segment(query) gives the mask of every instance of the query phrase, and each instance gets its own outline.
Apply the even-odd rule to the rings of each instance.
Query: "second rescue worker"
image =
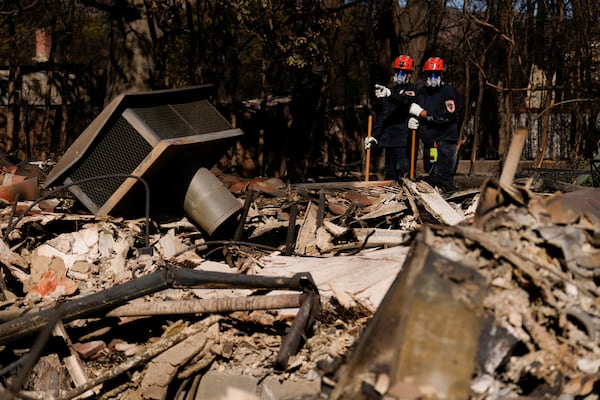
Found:
[[[456,89],[442,80],[446,67],[444,61],[438,57],[432,57],[427,59],[423,67],[426,78],[426,83],[418,92],[416,102],[410,105],[409,113],[419,118],[421,125],[419,136],[424,144],[423,160],[425,172],[431,175],[434,181],[438,181],[447,189],[453,189],[453,177],[457,160],[458,126],[458,94]],[[437,159],[429,157],[437,151]]]

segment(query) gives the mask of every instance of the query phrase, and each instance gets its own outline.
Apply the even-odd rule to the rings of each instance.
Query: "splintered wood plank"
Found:
[[[442,223],[449,225],[455,225],[463,221],[465,217],[462,215],[447,202],[442,197],[433,187],[424,181],[414,182],[408,179],[403,178],[404,185],[410,190],[414,197],[418,199],[432,216]]]
[[[400,245],[405,243],[409,240],[411,233],[410,231],[394,230],[375,228],[354,228],[353,230],[356,238],[360,243],[364,243],[368,236],[368,243],[370,247],[376,246],[395,245]]]
[[[324,222],[323,220],[323,225],[327,231],[331,233],[335,238],[344,234],[348,231],[348,228],[337,225],[327,220],[325,220]]]
[[[316,247],[314,243],[316,241],[317,225],[317,215],[318,211],[316,206],[310,201],[305,212],[305,217],[298,233],[295,248],[295,252],[298,254],[307,254],[312,252],[313,247]]]
[[[371,211],[358,218],[360,220],[367,220],[372,219],[379,218],[383,216],[392,215],[401,213],[407,210],[407,206],[403,203],[396,201],[385,204],[379,204]]]

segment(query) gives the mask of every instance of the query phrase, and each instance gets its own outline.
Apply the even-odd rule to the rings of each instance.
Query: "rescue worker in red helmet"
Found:
[[[383,85],[375,84],[375,96],[382,99],[382,108],[374,123],[372,136],[365,138],[365,149],[369,149],[374,142],[385,149],[384,179],[398,181],[403,177],[408,176],[410,168],[410,153],[411,149],[410,130],[418,128],[418,120],[409,116],[409,105],[416,101],[418,87],[411,82],[411,77],[414,70],[414,61],[409,55],[400,55],[392,62],[393,73],[392,78],[393,86],[389,88]]]
[[[423,70],[427,83],[419,89],[416,102],[410,105],[409,113],[419,119],[420,127],[418,134],[424,145],[423,159],[425,172],[428,173],[433,183],[439,183],[443,190],[454,190],[454,173],[457,160],[457,145],[459,132],[458,127],[458,94],[456,89],[443,81],[443,74],[446,69],[445,61],[439,57],[431,57],[424,62]]]

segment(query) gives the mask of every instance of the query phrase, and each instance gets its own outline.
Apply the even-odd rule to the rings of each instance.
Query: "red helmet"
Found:
[[[423,68],[423,71],[427,72],[428,71],[436,71],[443,72],[447,69],[444,62],[441,58],[437,57],[431,57],[425,61]]]
[[[394,61],[392,65],[393,69],[400,70],[410,72],[414,71],[414,63],[413,59],[409,56],[405,55],[399,55]]]

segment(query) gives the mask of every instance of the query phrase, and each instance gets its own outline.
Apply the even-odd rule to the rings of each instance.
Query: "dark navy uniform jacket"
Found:
[[[457,143],[459,134],[457,121],[458,115],[458,94],[455,88],[447,84],[443,83],[438,87],[432,87],[422,86],[417,95],[417,103],[427,110],[427,118],[425,124],[421,123],[419,130],[419,135],[423,142],[429,145],[435,141]]]
[[[408,129],[407,122],[409,117],[408,110],[411,103],[415,102],[418,89],[416,85],[409,82],[408,83],[396,85],[391,89],[392,94],[383,99],[382,108],[380,113],[377,117],[373,127],[373,132],[372,136],[378,141],[379,146],[384,147],[407,147],[410,130]]]

